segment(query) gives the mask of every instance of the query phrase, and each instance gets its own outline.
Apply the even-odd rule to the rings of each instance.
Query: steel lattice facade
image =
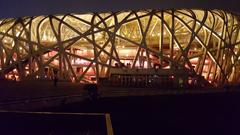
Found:
[[[23,80],[31,78],[50,79],[56,74],[59,78],[78,82],[98,82],[100,77],[108,77],[112,68],[116,68],[119,65],[124,68],[137,69],[150,69],[158,65],[160,69],[178,70],[179,69],[187,69],[192,77],[197,76],[202,76],[212,84],[217,85],[227,83],[239,84],[240,78],[240,56],[240,33],[239,29],[240,23],[238,16],[219,10],[148,10],[99,13],[55,15],[28,17],[13,19],[4,19],[0,21],[0,63],[1,75],[9,79],[16,78],[19,80]]]

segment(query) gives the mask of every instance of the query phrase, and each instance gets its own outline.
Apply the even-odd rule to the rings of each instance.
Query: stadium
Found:
[[[149,9],[145,10],[128,10],[112,12],[102,12],[74,13],[27,17],[13,18],[8,18],[0,20],[0,69],[1,77],[11,80],[22,81],[36,79],[51,80],[56,77],[59,79],[79,83],[109,83],[115,86],[156,86],[158,87],[171,84],[175,86],[200,85],[204,85],[221,86],[227,84],[238,84],[240,81],[240,26],[239,16],[233,13],[220,10],[188,9],[167,9],[163,10]]]

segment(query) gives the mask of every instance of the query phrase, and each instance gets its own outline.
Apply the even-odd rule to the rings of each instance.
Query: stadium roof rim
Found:
[[[240,17],[240,14],[239,13],[228,10],[218,9],[217,8],[215,9],[198,8],[163,8],[159,9],[155,8],[144,8],[140,9],[141,8],[137,9],[127,9],[111,11],[104,10],[100,11],[82,11],[76,12],[60,13],[47,14],[35,15],[31,15],[33,16],[29,15],[16,17],[12,17],[6,18],[8,17],[2,18],[0,18],[0,20],[5,19],[10,19],[10,18],[14,19],[26,17],[31,17],[44,16],[55,15],[59,15],[76,14],[84,14],[101,13],[109,13],[126,12],[133,11],[137,12],[142,11],[154,10],[158,11],[167,10],[195,10],[210,11],[214,10],[227,12],[228,13],[232,14],[232,15]]]
[[[118,0],[114,1],[106,0],[77,0],[79,1],[73,0],[60,0],[56,1],[42,0],[21,0],[21,3],[17,0],[2,0],[0,6],[0,18],[17,18],[27,16],[36,16],[54,14],[80,13],[92,12],[96,12],[101,13],[99,12],[120,11],[130,10],[147,9],[169,9],[173,8],[178,9],[205,9],[209,10],[216,9],[220,9],[224,11],[239,14],[240,12],[239,6],[240,2],[239,0],[222,0],[224,1],[214,0],[209,1],[207,0],[160,0],[162,1],[156,0]]]

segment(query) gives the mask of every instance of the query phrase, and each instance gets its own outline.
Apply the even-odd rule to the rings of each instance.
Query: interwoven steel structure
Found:
[[[55,15],[28,17],[13,19],[4,19],[0,21],[0,67],[2,76],[10,79],[14,77],[20,80],[31,78],[52,78],[54,74],[63,79],[71,80],[77,82],[97,82],[100,77],[108,77],[111,68],[116,68],[117,65],[128,65],[123,68],[152,68],[156,65],[163,69],[175,70],[182,69],[187,69],[192,77],[197,76],[202,76],[212,84],[217,85],[227,83],[238,83],[240,80],[240,56],[240,22],[238,16],[219,10],[188,10],[150,10],[98,13],[77,14]]]

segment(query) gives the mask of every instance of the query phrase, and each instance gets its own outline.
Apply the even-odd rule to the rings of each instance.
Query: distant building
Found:
[[[111,79],[109,81],[119,81],[115,77],[132,78],[129,80],[121,82],[130,84],[134,81],[133,78],[144,76],[146,84],[153,82],[160,83],[154,79],[165,81],[166,78],[175,79],[174,84],[182,85],[182,83],[187,84],[200,83],[206,81],[216,86],[224,84],[235,84],[240,82],[240,18],[236,15],[219,10],[198,10],[182,9],[180,10],[149,10],[127,11],[96,13],[76,14],[54,15],[1,19],[0,23],[0,71],[2,76],[8,79],[16,78],[17,80],[38,79],[53,79],[55,72],[60,79],[76,82],[89,83],[98,83],[103,78]]]

